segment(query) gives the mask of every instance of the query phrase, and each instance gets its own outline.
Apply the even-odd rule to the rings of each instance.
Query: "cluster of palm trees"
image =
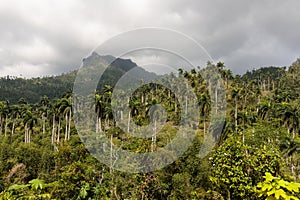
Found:
[[[222,91],[218,90],[218,87],[210,82],[219,78],[214,74],[206,75],[210,77],[202,78],[203,71],[193,69],[189,72],[179,68],[177,76],[172,74],[156,84],[152,83],[144,85],[132,93],[133,95],[116,106],[116,112],[113,117],[112,104],[112,100],[113,92],[121,92],[123,96],[127,91],[113,91],[113,87],[107,85],[95,94],[95,112],[97,117],[95,129],[96,133],[103,134],[116,124],[116,120],[127,120],[127,127],[123,132],[132,132],[131,126],[133,122],[137,125],[142,126],[150,123],[149,118],[151,107],[157,104],[161,104],[165,109],[168,122],[173,122],[172,125],[177,126],[184,115],[195,110],[188,110],[188,104],[193,103],[198,103],[199,109],[199,115],[201,124],[196,125],[202,129],[204,135],[206,135],[210,121],[211,112],[218,112],[222,105],[220,96]],[[227,100],[227,109],[226,122],[222,133],[225,140],[228,134],[243,134],[243,141],[246,128],[258,123],[271,125],[275,127],[284,127],[293,140],[299,138],[300,124],[300,109],[299,102],[293,93],[294,81],[290,81],[290,89],[285,82],[289,81],[284,79],[286,71],[280,69],[276,73],[279,78],[271,79],[272,73],[261,74],[256,78],[250,78],[232,75],[231,71],[226,69],[223,63],[219,63],[215,66],[223,81],[225,88]],[[54,146],[62,140],[69,140],[70,138],[73,124],[72,119],[72,98],[70,94],[67,94],[61,98],[52,101],[47,97],[42,97],[39,103],[35,104],[30,104],[23,99],[20,99],[18,105],[12,105],[7,101],[0,101],[0,133],[5,135],[24,134],[24,143],[31,143],[33,134],[49,134],[51,137],[51,142]],[[154,151],[156,147],[157,137],[156,127],[154,128],[151,140],[151,150]],[[188,88],[192,88],[197,97],[198,101],[194,102],[187,94]],[[176,78],[183,78],[187,80],[186,84],[176,84]],[[180,93],[183,99],[179,99],[171,88]],[[125,105],[130,108],[125,111],[128,113],[123,113]],[[217,104],[216,108],[212,108],[213,102]],[[214,65],[208,62],[208,67]],[[289,77],[288,72],[286,77]]]
[[[0,101],[0,133],[2,133],[6,136],[10,135],[14,135],[16,133],[24,134],[24,143],[31,143],[32,134],[45,134],[52,133],[51,141],[53,145],[59,142],[61,138],[61,134],[63,131],[65,141],[70,139],[72,119],[72,100],[70,95],[55,100],[51,103],[48,97],[45,96],[41,98],[40,102],[36,104],[30,104],[23,99],[23,98],[19,100],[18,104],[11,105],[8,101]],[[64,131],[62,130],[64,127]]]

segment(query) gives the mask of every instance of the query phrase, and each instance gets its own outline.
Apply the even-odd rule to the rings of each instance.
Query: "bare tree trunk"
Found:
[[[206,135],[206,114],[204,110],[204,138]]]
[[[28,130],[28,143],[32,142],[31,141],[31,131],[33,130],[29,129]]]
[[[113,136],[111,133],[110,140],[110,174],[112,173],[113,161],[112,163],[113,151],[113,145],[112,138],[113,140]]]
[[[67,140],[68,136],[68,116],[66,112],[65,117],[65,124],[66,122],[65,127],[65,142]]]
[[[215,109],[216,115],[218,112],[218,91],[216,87],[215,92],[215,101],[216,101],[215,105],[216,105]]]
[[[187,116],[187,112],[188,104],[187,106],[188,102],[188,99],[186,95],[185,98],[185,113]]]
[[[237,109],[237,99],[235,99],[235,116],[234,114],[235,120],[235,130],[237,134],[237,125],[238,127],[237,114],[238,114],[237,111],[238,107]]]
[[[57,143],[59,143],[60,139],[60,129],[61,119],[59,118],[58,126],[57,139]]]
[[[96,128],[95,126],[96,130],[96,134],[99,133],[99,122],[98,117],[99,119],[98,115],[99,117],[99,111],[97,110],[96,124]]]
[[[8,115],[6,115],[5,122],[5,129],[4,127],[5,137],[7,134],[8,120]]]
[[[152,152],[155,150],[156,146],[156,140],[157,128],[156,124],[157,126],[156,121],[156,120],[155,118],[154,125],[154,134],[152,136],[151,151]]]
[[[128,122],[127,126],[128,124],[127,131],[129,134],[130,130],[130,117],[131,111],[129,111],[128,116]]]
[[[293,127],[292,132],[292,138],[295,139],[295,129]]]
[[[68,133],[68,139],[67,137],[68,141],[70,138],[71,124],[72,116],[72,112],[70,109],[69,116],[69,120]]]
[[[98,125],[99,125],[98,129],[101,134],[103,132],[102,127],[102,122],[100,116],[98,119]]]
[[[43,123],[42,127],[43,126],[42,130],[43,128],[43,132],[41,133],[45,134],[46,130],[46,125],[45,127],[46,121],[45,115],[43,112],[42,117]]]
[[[27,134],[28,136],[27,129],[27,122],[25,125],[25,129],[24,127],[25,131],[25,135],[24,142],[27,143]]]
[[[52,129],[52,136],[51,139],[53,145],[55,141],[55,114],[53,114],[53,118]]]
[[[2,133],[3,125],[2,121],[2,117],[0,115],[0,133]]]
[[[16,120],[15,118],[13,121],[11,133],[11,135],[14,135],[15,126]]]

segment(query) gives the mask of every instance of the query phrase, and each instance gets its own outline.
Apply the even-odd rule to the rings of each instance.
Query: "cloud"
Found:
[[[299,56],[300,37],[300,15],[298,11],[300,4],[299,0],[273,1],[261,0],[245,1],[233,0],[199,1],[189,0],[185,1],[177,0],[114,0],[110,1],[98,0],[85,1],[73,0],[60,1],[50,0],[39,1],[31,0],[18,1],[14,0],[10,1],[5,0],[0,2],[0,76],[10,75],[39,76],[47,74],[58,74],[76,69],[80,66],[82,58],[104,41],[121,32],[140,27],[147,27],[151,26],[168,28],[180,31],[194,38],[205,47],[215,61],[224,61],[226,65],[236,73],[242,73],[255,67],[274,65],[279,66],[288,65]]]

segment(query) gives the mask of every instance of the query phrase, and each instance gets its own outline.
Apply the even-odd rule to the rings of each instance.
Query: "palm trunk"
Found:
[[[131,111],[129,111],[128,116],[128,122],[127,126],[128,124],[127,131],[129,134],[130,130],[130,117]]]
[[[110,140],[110,174],[112,173],[113,161],[112,163],[113,149],[113,143],[112,138],[113,140],[113,136],[111,133]]]
[[[68,141],[70,138],[71,124],[72,116],[72,112],[70,109],[69,116],[69,120],[68,133],[68,139],[67,137]]]
[[[188,108],[188,97],[186,95],[185,100],[185,113],[187,116]]]
[[[155,150],[156,146],[156,137],[157,131],[156,133],[157,129],[156,124],[156,120],[155,118],[154,125],[154,134],[152,136],[151,151],[152,152]]]
[[[96,114],[97,112],[96,123],[96,134],[99,133],[99,109],[97,109],[97,110]]]
[[[2,117],[0,115],[0,133],[2,133],[3,125],[2,121]]]
[[[8,115],[6,115],[5,122],[5,126],[4,131],[5,137],[7,134],[8,120]]]
[[[52,129],[52,136],[51,139],[53,145],[55,141],[55,114],[53,114],[53,118]]]
[[[204,138],[206,135],[206,114],[204,110]]]
[[[31,134],[32,130],[30,129],[28,129],[28,143],[32,142],[31,141]]]
[[[43,122],[42,128],[43,126],[42,130],[43,128],[43,132],[41,133],[45,134],[46,130],[46,124],[45,126],[46,122],[45,114],[43,112],[42,116]]]
[[[237,99],[235,99],[235,116],[234,114],[235,120],[235,131],[237,134],[237,128],[238,124],[237,119],[237,113],[238,115],[237,110]]]
[[[57,143],[59,143],[60,139],[60,129],[61,119],[59,118],[58,126],[57,139]]]
[[[98,129],[101,134],[103,132],[102,128],[102,124],[101,117],[99,117],[98,120],[98,125],[99,125]]]
[[[17,119],[14,119],[13,122],[12,126],[11,135],[14,135],[15,125]]]
[[[65,116],[65,121],[66,125],[65,126],[65,142],[67,140],[68,136],[68,117],[67,112]]]
[[[25,131],[25,135],[24,142],[27,143],[27,122],[25,125],[25,129],[24,127]]]
[[[295,139],[295,129],[293,127],[292,132],[292,138]]]
[[[216,106],[215,109],[216,115],[218,112],[218,91],[216,87],[215,92],[215,103],[216,101],[215,106]]]

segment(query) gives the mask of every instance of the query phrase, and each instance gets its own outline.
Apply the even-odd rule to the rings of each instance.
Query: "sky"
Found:
[[[83,58],[99,45],[113,36],[133,29],[145,27],[160,27],[181,32],[191,37],[203,46],[215,62],[219,61],[224,62],[226,67],[240,74],[252,69],[267,66],[288,66],[300,56],[300,0],[254,0],[250,1],[236,0],[112,0],[66,0],[62,1],[54,0],[0,0],[0,76],[12,75],[11,76],[33,77],[65,73],[79,68]]]

